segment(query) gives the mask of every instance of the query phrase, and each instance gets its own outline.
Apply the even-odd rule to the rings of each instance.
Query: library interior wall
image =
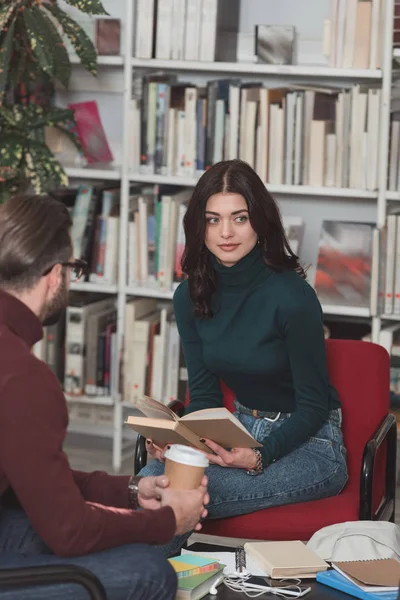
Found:
[[[299,41],[299,58],[306,62],[307,52],[311,49],[315,64],[326,64],[322,51],[323,22],[330,14],[330,0],[280,0],[241,0],[240,13],[240,35],[252,35],[255,24],[260,23],[295,25]],[[324,219],[376,222],[376,200],[366,200],[325,196],[319,197],[303,195],[295,196],[283,196],[275,195],[283,215],[302,217],[306,223],[301,254],[302,263],[309,265],[316,265],[321,224]],[[57,103],[65,107],[68,103],[96,99],[103,125],[115,158],[115,164],[120,164],[122,156],[123,112],[123,67],[100,67],[97,80],[79,67],[74,67],[70,92],[57,94]],[[126,32],[125,0],[104,0],[104,5],[110,15],[121,19],[122,38]],[[283,87],[290,82],[311,84],[303,80],[285,80],[280,77],[267,79],[242,75],[242,79],[248,81],[263,81],[265,86]],[[204,84],[212,76],[188,72],[177,74],[180,80],[190,81],[199,85]],[[340,85],[341,81],[318,81],[315,85]],[[121,48],[125,47],[122,39]]]

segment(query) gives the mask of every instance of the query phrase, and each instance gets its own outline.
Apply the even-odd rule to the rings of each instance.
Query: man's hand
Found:
[[[138,486],[138,502],[141,508],[155,510],[161,508],[161,499],[160,490],[168,487],[169,483],[168,478],[164,475],[159,476],[147,476],[140,479]]]
[[[203,438],[204,443],[216,454],[207,454],[207,458],[211,464],[215,464],[224,467],[240,468],[250,470],[256,468],[257,462],[257,458],[255,452],[250,448],[232,448],[231,450],[227,450],[210,440]]]
[[[174,512],[176,521],[176,535],[186,533],[194,530],[199,531],[202,526],[199,521],[207,516],[207,511],[204,506],[209,503],[209,496],[207,492],[207,485],[208,481],[205,475],[198,489],[192,490],[175,490],[168,487],[164,488],[158,488],[159,495],[161,496],[161,506],[171,506]]]

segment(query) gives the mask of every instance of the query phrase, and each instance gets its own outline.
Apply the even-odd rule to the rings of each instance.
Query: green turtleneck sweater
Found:
[[[337,393],[329,381],[327,370],[321,306],[312,287],[294,271],[273,272],[264,262],[257,246],[233,267],[225,267],[212,258],[212,263],[217,275],[217,289],[212,299],[213,318],[201,319],[194,316],[186,280],[179,286],[174,295],[174,307],[178,329],[182,341],[189,379],[190,403],[187,412],[223,405],[220,378],[234,392],[238,401],[244,406],[265,411],[278,411],[292,414],[283,424],[266,438],[261,449],[265,465],[287,454],[315,434],[327,419],[329,410],[340,407]]]

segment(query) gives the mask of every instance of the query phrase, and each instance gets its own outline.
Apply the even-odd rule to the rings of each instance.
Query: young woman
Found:
[[[221,380],[235,393],[236,416],[262,446],[258,449],[239,448],[225,449],[210,440],[204,441],[216,453],[208,456],[212,464],[207,470],[210,499],[209,518],[231,517],[273,506],[319,499],[338,494],[347,482],[346,454],[341,431],[341,406],[337,393],[328,378],[321,306],[286,238],[277,205],[256,173],[244,162],[234,160],[217,163],[201,177],[195,189],[184,220],[186,244],[182,265],[187,278],[174,293],[174,308],[188,371],[190,400],[187,412],[222,405]],[[163,451],[147,440],[148,451],[155,458],[142,471],[142,475],[155,475],[163,472]]]

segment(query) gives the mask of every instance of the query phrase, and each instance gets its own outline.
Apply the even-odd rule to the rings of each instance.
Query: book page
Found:
[[[246,448],[253,448],[262,446],[255,440],[247,430],[233,414],[225,408],[216,408],[197,411],[181,418],[180,422],[184,423],[186,427],[200,437],[204,437],[211,440],[225,448],[241,447]]]
[[[178,416],[168,407],[164,405],[156,400],[146,396],[143,396],[135,401],[134,406],[139,410],[147,417],[154,419],[163,419],[171,421],[178,421]]]
[[[154,419],[146,417],[133,416],[129,416],[125,423],[131,427],[136,432],[147,438],[151,438],[157,446],[163,448],[168,444],[180,444],[192,446],[210,454],[212,452],[209,448],[199,441],[199,437],[182,424],[178,422],[165,419]]]

